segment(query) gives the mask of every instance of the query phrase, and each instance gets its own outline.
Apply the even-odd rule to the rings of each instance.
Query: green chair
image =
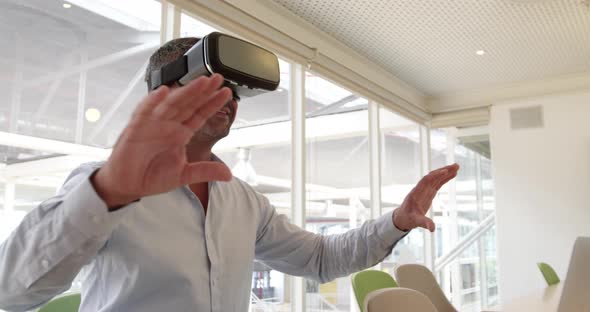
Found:
[[[359,308],[361,312],[365,312],[363,308],[365,297],[371,292],[375,290],[386,288],[398,287],[396,282],[391,275],[385,272],[376,270],[367,270],[356,273],[351,277],[352,285]]]
[[[39,312],[78,312],[81,300],[81,296],[78,292],[74,294],[71,294],[55,298],[46,304],[37,311]]]
[[[549,286],[557,284],[561,281],[560,280],[554,269],[548,264],[547,263],[539,262],[541,263],[537,263],[537,265],[541,272],[544,278]]]

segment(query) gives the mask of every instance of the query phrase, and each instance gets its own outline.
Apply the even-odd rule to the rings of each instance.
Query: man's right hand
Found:
[[[149,94],[140,102],[129,123],[121,134],[108,160],[91,179],[97,193],[105,202],[110,210],[123,206],[145,196],[166,192],[182,185],[215,180],[228,181],[232,178],[230,170],[223,163],[210,161],[189,163],[186,157],[186,146],[196,130],[200,129],[211,115],[218,111],[232,96],[231,90],[226,87],[220,89],[224,80],[221,75],[216,74],[210,77],[201,77],[182,87],[171,89],[164,85]]]

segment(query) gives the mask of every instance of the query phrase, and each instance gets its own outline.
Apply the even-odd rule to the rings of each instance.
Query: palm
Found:
[[[213,180],[230,180],[231,174],[224,164],[213,162],[204,162],[188,163],[186,156],[186,146],[195,131],[201,127],[205,121],[231,98],[231,91],[226,88],[218,89],[224,80],[220,75],[209,78],[203,77],[184,87],[170,91],[165,88],[149,95],[140,103],[129,124],[124,130],[114,148],[111,157],[99,172],[104,190],[109,194],[117,194],[119,198],[136,198],[168,191],[181,185]]]
[[[180,185],[183,168],[187,166],[185,147],[183,146],[182,141],[174,137],[184,130],[182,126],[171,122],[138,117],[138,127],[129,129],[130,133],[125,143],[118,152],[124,157],[136,161],[126,163],[123,169],[129,173],[121,183],[126,193],[133,194],[137,193],[144,194],[151,194],[163,192]]]

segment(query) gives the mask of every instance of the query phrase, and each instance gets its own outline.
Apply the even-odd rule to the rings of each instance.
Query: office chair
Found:
[[[38,310],[38,312],[77,312],[79,308],[81,300],[81,296],[78,292],[74,294],[71,294],[59,297],[56,298],[50,301]]]
[[[548,285],[549,286],[557,284],[561,281],[560,280],[554,269],[548,264],[543,262],[539,262],[541,263],[537,263],[537,265],[543,276]]]
[[[448,300],[436,280],[432,272],[424,266],[416,264],[407,264],[399,266],[396,270],[396,277],[400,286],[406,288],[415,290],[425,295],[429,299],[439,312],[457,312],[457,311]]]
[[[363,304],[366,296],[371,292],[379,289],[396,287],[398,286],[396,282],[391,275],[385,272],[376,270],[366,270],[357,273],[352,276],[351,280],[353,289],[361,312],[366,312],[363,308]]]
[[[425,295],[414,290],[405,288],[398,287],[396,288],[388,288],[376,290],[369,293],[366,297],[364,304],[364,311],[367,312],[419,312],[438,312],[435,307]]]

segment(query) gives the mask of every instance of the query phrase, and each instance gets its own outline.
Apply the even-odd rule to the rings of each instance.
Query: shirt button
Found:
[[[45,259],[44,258],[41,262],[41,263],[44,268],[48,268],[49,266],[49,261]]]
[[[93,216],[92,219],[93,222],[97,224],[101,221],[101,218],[98,216]]]

